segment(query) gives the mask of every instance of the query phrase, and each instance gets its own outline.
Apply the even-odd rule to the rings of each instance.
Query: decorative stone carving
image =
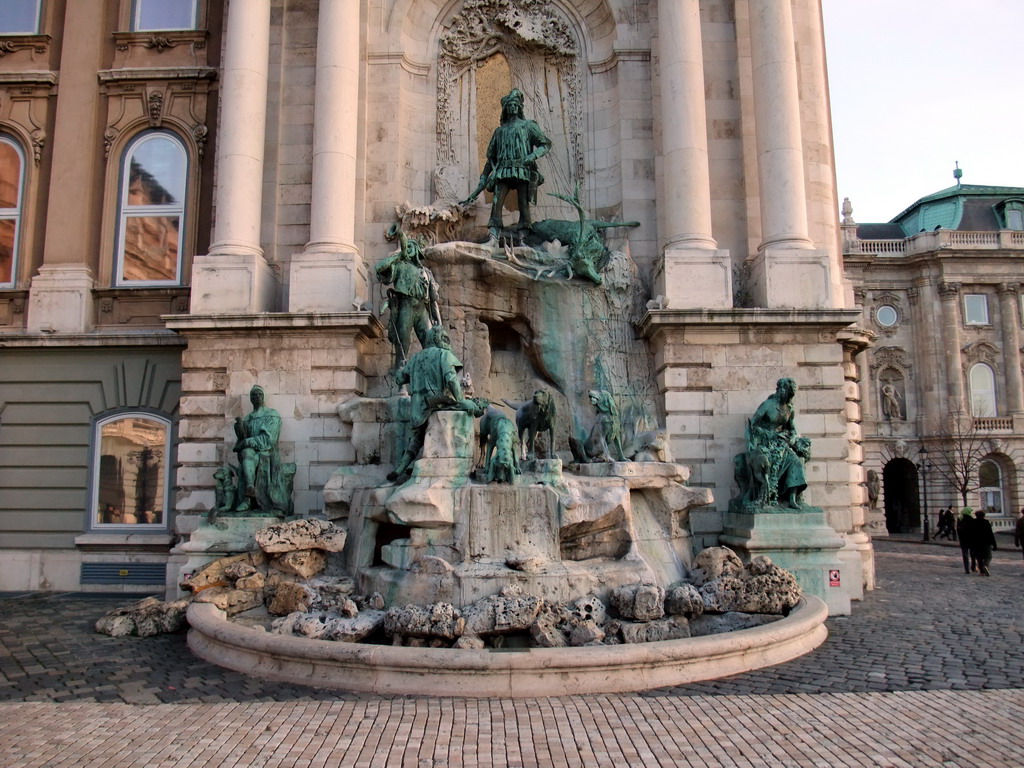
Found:
[[[962,285],[958,282],[944,282],[939,283],[938,290],[941,299],[948,301],[953,300],[959,293]]]
[[[898,371],[904,371],[909,373],[913,368],[913,364],[904,349],[900,347],[890,346],[877,348],[874,352],[870,368],[873,373],[884,368],[892,368]]]
[[[905,395],[903,378],[898,370],[891,368],[886,368],[879,377],[879,392],[881,404],[881,412],[888,421],[903,421],[908,417],[905,408]]]
[[[556,148],[565,143],[571,160],[570,168],[552,168],[557,187],[568,189],[584,177],[582,86],[579,58],[579,45],[571,28],[548,0],[466,0],[441,38],[437,85],[437,150],[438,180],[458,188],[460,184],[453,177],[469,178],[470,169],[459,165],[469,159],[470,153],[466,151],[471,116],[462,113],[463,93],[474,88],[477,67],[495,54],[504,56],[515,75],[514,85],[524,92],[533,113],[541,117],[541,129],[555,140]],[[557,94],[545,92],[552,77],[562,84]],[[568,129],[558,134],[551,132],[559,123]],[[549,111],[560,116],[546,124]]]
[[[1000,357],[998,348],[990,342],[983,340],[980,340],[970,343],[961,348],[964,356],[964,371],[966,376],[968,368],[977,363],[984,363],[990,365],[998,372],[1002,367],[999,365]]]
[[[148,112],[150,124],[155,127],[160,124],[163,106],[164,94],[159,91],[151,91],[148,97]]]

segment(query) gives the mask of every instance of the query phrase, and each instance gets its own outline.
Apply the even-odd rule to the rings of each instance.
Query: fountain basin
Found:
[[[827,605],[817,597],[805,596],[787,617],[767,625],[716,635],[646,643],[556,649],[542,648],[491,650],[441,649],[352,644],[272,634],[229,622],[224,612],[210,604],[193,603],[188,610],[190,650],[206,661],[252,676],[275,681],[373,694],[472,697],[541,697],[579,694],[632,692],[723,677],[789,661],[817,648],[826,638]]]

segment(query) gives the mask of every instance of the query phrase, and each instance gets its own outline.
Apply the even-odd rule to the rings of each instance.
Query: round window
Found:
[[[886,327],[891,327],[896,325],[899,319],[899,313],[895,308],[889,305],[882,305],[877,308],[875,314],[876,322],[880,325]]]

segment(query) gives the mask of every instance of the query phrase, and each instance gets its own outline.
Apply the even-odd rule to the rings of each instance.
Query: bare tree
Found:
[[[987,430],[979,430],[979,421],[963,410],[958,409],[939,419],[931,441],[928,457],[932,466],[951,488],[960,495],[963,507],[967,505],[968,494],[980,488],[980,471],[983,461],[999,448],[993,442]]]

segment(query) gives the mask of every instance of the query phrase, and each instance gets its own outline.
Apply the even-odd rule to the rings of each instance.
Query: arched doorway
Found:
[[[897,458],[888,462],[883,470],[884,506],[887,530],[891,533],[906,533],[918,531],[921,525],[918,486],[918,470],[912,462],[903,458]]]

